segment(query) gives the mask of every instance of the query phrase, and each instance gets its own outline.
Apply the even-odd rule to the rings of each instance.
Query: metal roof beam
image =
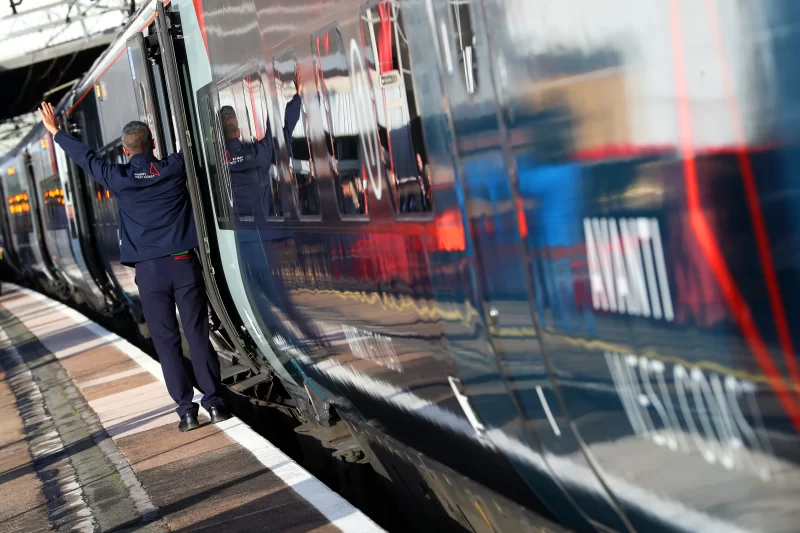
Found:
[[[7,59],[0,60],[0,71],[7,70],[11,70],[27,66],[59,57],[68,55],[88,49],[111,44],[117,36],[117,32],[113,31],[101,34],[96,34],[88,38],[79,39],[34,51],[28,54]]]
[[[17,10],[15,14],[5,16],[0,19],[0,23],[7,22],[11,22],[19,19],[19,18],[31,13],[48,10],[53,8],[72,3],[72,0],[62,0],[57,2],[40,6],[35,7],[22,11]]]
[[[64,26],[69,23],[82,21],[88,18],[90,18],[98,16],[113,10],[105,10],[107,11],[94,12],[90,15],[82,15],[74,17],[70,16],[68,23],[65,17],[65,19],[56,20],[43,24],[8,33],[5,37],[7,39],[23,36],[43,30],[56,27]]]

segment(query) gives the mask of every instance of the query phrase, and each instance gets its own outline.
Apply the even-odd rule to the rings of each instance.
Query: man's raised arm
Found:
[[[296,89],[296,93],[291,100],[287,103],[285,111],[285,120],[283,128],[283,133],[285,141],[287,145],[287,153],[291,154],[291,136],[301,115],[302,105],[302,94],[303,86],[300,74],[299,65],[295,65],[294,83]]]
[[[295,77],[294,81],[296,93],[286,105],[284,115],[285,118],[282,131],[286,145],[286,151],[291,159],[291,135],[300,117],[302,108],[302,83],[300,79],[299,67],[295,65]],[[274,161],[275,155],[271,135],[271,126],[268,114],[266,122],[265,134],[259,143],[268,155],[269,160]]]
[[[286,106],[285,112],[284,137],[290,142],[291,136],[301,116],[302,104],[302,97],[297,93]]]
[[[98,182],[109,188],[109,179],[112,175],[116,166],[103,160],[88,146],[66,133],[58,129],[57,123],[53,106],[47,102],[43,102],[39,112],[43,124],[55,141],[71,159]]]

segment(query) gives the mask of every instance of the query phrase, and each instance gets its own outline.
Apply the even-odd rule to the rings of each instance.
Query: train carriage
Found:
[[[119,134],[126,121],[139,118],[152,128],[159,157],[183,150],[211,308],[212,334],[231,390],[295,416],[299,432],[315,436],[340,461],[366,462],[421,506],[475,532],[570,528],[581,531],[791,531],[797,521],[800,378],[794,344],[798,332],[796,236],[797,70],[790,54],[800,39],[793,25],[800,15],[793,2],[686,1],[369,0],[176,0],[144,3],[115,42],[57,107],[63,126],[111,162],[124,163]],[[133,327],[147,339],[132,269],[120,264],[115,198],[66,158],[38,126],[1,160],[3,233],[9,255],[30,286]],[[303,102],[298,124],[288,130],[285,109],[298,94]],[[228,149],[234,141],[246,148],[239,156]]]

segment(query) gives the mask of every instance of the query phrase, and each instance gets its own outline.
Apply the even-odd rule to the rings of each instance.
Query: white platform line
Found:
[[[334,525],[345,533],[360,533],[383,532],[381,528],[355,507],[325,485],[267,440],[260,436],[238,418],[235,417],[218,425],[230,438],[246,449],[267,468],[273,472],[305,499]],[[100,337],[113,339],[113,345],[162,382],[164,379],[160,364],[131,343],[91,321],[87,317],[72,309],[43,295],[10,283],[3,284],[12,288],[73,319],[77,325],[83,326]],[[195,390],[196,396],[202,393]]]

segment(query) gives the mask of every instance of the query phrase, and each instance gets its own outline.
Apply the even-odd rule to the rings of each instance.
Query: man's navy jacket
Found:
[[[150,153],[133,155],[128,164],[114,164],[103,161],[93,150],[68,134],[58,131],[54,139],[67,155],[98,182],[110,190],[116,196],[119,213],[120,251],[121,264],[132,266],[139,262],[166,256],[195,248],[198,244],[195,225],[186,183],[183,154],[175,153],[160,161]]]

